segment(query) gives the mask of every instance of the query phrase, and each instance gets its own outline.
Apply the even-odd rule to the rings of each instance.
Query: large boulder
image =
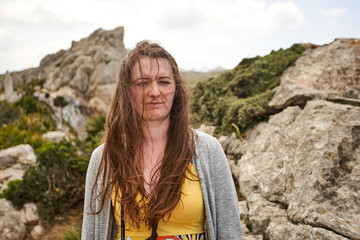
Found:
[[[17,146],[8,148],[0,151],[0,192],[6,188],[8,182],[13,180],[22,179],[22,177],[25,172],[31,165],[35,164],[36,160],[36,156],[34,151],[32,147],[28,144],[23,144]]]
[[[20,211],[17,211],[13,206],[11,202],[6,200],[7,199],[0,199],[0,238],[6,240],[22,240],[25,235],[26,228],[24,223],[21,220],[21,216]]]
[[[281,83],[276,92],[272,100],[270,101],[269,106],[276,109],[284,109],[289,106],[295,105],[304,106],[308,100],[315,99],[329,99],[346,102],[354,102],[360,105],[360,39],[338,39],[330,44],[306,50],[305,55],[297,60],[294,66],[287,69],[281,78]]]
[[[251,131],[250,137],[242,141],[246,148],[242,149],[241,157],[236,164],[231,164],[232,171],[239,184],[241,193],[246,197],[248,206],[248,217],[254,231],[262,232],[267,239],[360,239],[359,223],[360,201],[360,108],[355,106],[338,104],[322,100],[308,101],[304,109],[294,106],[270,117],[270,120]]]

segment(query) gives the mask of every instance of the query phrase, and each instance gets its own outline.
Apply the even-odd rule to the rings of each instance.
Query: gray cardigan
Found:
[[[197,135],[196,146],[196,155],[193,160],[198,176],[199,176],[204,200],[206,221],[205,222],[205,227],[207,235],[207,240],[242,239],[242,235],[241,228],[237,197],[233,181],[226,157],[220,144],[214,137],[201,132],[195,131]],[[115,237],[117,230],[117,226],[112,227],[113,221],[113,211],[111,202],[108,197],[101,212],[95,215],[87,214],[91,212],[89,207],[90,205],[91,192],[95,179],[98,167],[102,156],[104,145],[101,145],[93,151],[87,171],[86,182],[84,212],[82,230],[82,240],[97,239],[95,240],[106,239],[110,239],[112,228],[114,232],[113,235]],[[93,204],[94,209],[100,209],[100,204],[96,200]]]

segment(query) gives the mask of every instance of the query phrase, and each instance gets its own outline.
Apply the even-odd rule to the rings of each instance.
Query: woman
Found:
[[[188,91],[173,57],[164,49],[157,44],[142,41],[122,60],[117,86],[106,122],[105,143],[97,148],[92,154],[87,172],[82,239],[206,239],[241,239],[241,229],[235,189],[224,152],[216,139],[208,135],[192,130],[189,125]]]

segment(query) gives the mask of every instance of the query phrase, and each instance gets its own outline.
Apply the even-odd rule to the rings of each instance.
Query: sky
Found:
[[[125,47],[130,49],[138,42],[145,39],[157,42],[166,48],[174,57],[181,68],[187,70],[206,71],[219,67],[227,69],[232,69],[245,57],[263,56],[281,48],[287,48],[296,43],[312,43],[320,45],[330,43],[336,38],[360,38],[360,0],[354,0],[240,0],[101,0],[0,0],[0,74],[10,71],[16,71],[39,66],[40,60],[48,54],[55,53],[62,49],[70,49],[72,40],[77,41],[88,36],[98,28],[110,30],[122,25],[125,29],[124,40]]]

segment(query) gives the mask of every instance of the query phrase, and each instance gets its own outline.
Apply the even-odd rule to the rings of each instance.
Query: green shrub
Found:
[[[5,124],[11,123],[12,122],[18,119],[20,115],[20,111],[19,108],[14,107],[13,105],[6,101],[0,101],[0,110],[1,108],[0,115],[0,127]]]
[[[263,57],[245,58],[232,70],[222,73],[218,77],[199,82],[193,90],[191,104],[193,125],[196,125],[203,122],[211,122],[216,128],[216,133],[223,133],[227,134],[233,131],[232,124],[237,125],[241,132],[255,124],[268,118],[270,110],[267,106],[273,95],[271,90],[275,87],[279,85],[281,76],[285,69],[294,64],[297,58],[301,56],[306,47],[295,43],[293,46],[285,50],[272,51],[269,55]]]
[[[12,202],[18,208],[22,207],[24,203],[31,202],[36,202],[38,206],[38,212],[42,219],[51,219],[56,215],[64,212],[75,206],[83,199],[85,176],[88,163],[88,159],[78,155],[78,147],[70,142],[63,141],[58,143],[47,143],[42,145],[37,151],[37,164],[29,168],[24,175],[22,181],[13,181],[8,184],[8,188],[4,190],[0,197],[4,197]]]
[[[22,115],[18,121],[16,123],[19,129],[24,130],[30,132],[44,133],[50,131],[52,131],[56,129],[56,123],[54,119],[53,119],[51,115],[37,114],[29,114],[25,115]]]
[[[44,82],[45,84],[45,79],[34,79],[34,80],[27,82],[23,84],[19,84],[13,87],[15,91],[20,90],[24,91],[25,94],[23,95],[28,96],[33,96],[35,92],[34,87],[36,86],[40,86],[40,88],[43,88]]]
[[[35,149],[42,145],[41,137],[39,134],[35,134],[31,132],[20,130],[17,126],[12,123],[0,128],[0,149],[2,149],[14,146],[21,144],[29,144]]]
[[[20,99],[15,104],[16,107],[20,107],[23,109],[24,113],[24,114],[28,114],[37,113],[45,115],[51,115],[51,111],[49,107],[43,103],[39,101],[34,97],[30,96],[25,96]]]
[[[91,143],[91,148],[93,149],[100,144],[104,133],[104,124],[105,126],[106,117],[101,115],[102,116],[99,116],[89,119],[87,123],[86,128],[87,135],[88,135],[86,140]]]
[[[53,101],[54,105],[57,107],[63,108],[64,107],[68,104],[66,100],[63,96],[57,96]]]

